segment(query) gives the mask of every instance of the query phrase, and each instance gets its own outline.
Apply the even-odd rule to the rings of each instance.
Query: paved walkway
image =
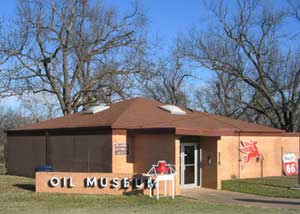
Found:
[[[204,188],[194,188],[192,189],[182,189],[181,191],[183,196],[189,197],[204,201],[222,204],[236,204],[240,205],[253,206],[270,208],[293,209],[300,210],[300,199],[289,199],[285,198],[267,197],[248,194],[242,193],[233,192],[221,190],[216,190]]]

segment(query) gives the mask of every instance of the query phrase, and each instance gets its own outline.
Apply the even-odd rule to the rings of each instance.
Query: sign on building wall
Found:
[[[115,155],[128,155],[129,153],[129,144],[127,143],[118,143],[116,144],[115,145]]]
[[[257,163],[258,162],[264,158],[262,154],[259,150],[257,141],[251,141],[249,142],[241,141],[239,151],[243,154],[241,159],[242,163],[242,168],[244,168],[251,159],[255,159]]]
[[[289,176],[298,174],[298,170],[297,163],[296,155],[293,153],[286,153],[288,154],[283,154],[283,158],[282,156],[283,162],[283,170],[285,174],[285,175]]]
[[[137,194],[148,195],[151,188],[155,187],[154,186],[154,177],[139,174],[111,173],[92,173],[70,172],[37,172],[35,176],[35,186],[36,192],[63,193],[72,193],[93,194],[97,194],[128,195]],[[170,183],[161,182],[160,187],[164,190],[165,184],[169,186],[172,184]],[[167,192],[168,196],[172,194],[172,190],[168,188]]]
[[[151,178],[142,175],[124,174],[100,173],[82,173],[52,172],[37,172],[36,175],[36,192],[50,192],[73,193],[82,193],[105,194],[126,194],[142,192],[148,189],[152,182]]]

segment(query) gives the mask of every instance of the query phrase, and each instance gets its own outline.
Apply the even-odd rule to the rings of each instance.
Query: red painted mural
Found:
[[[257,141],[245,142],[241,141],[240,144],[241,144],[239,150],[243,155],[241,159],[242,163],[242,167],[245,167],[248,162],[252,159],[255,159],[256,161],[257,162],[264,159],[262,158],[264,158],[262,154],[259,150]]]

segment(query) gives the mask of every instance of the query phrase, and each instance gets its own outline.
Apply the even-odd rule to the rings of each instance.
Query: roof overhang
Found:
[[[267,131],[261,131],[253,130],[255,131],[248,130],[250,131],[244,131],[233,129],[193,129],[177,128],[176,131],[176,135],[180,135],[197,136],[279,136],[290,137],[294,136],[295,137],[300,136],[300,133],[288,133],[282,130],[266,132]]]
[[[180,135],[197,136],[231,136],[235,134],[235,130],[229,129],[212,129],[214,130],[208,129],[192,129],[180,128],[176,128],[176,135]]]
[[[7,135],[10,136],[24,136],[28,135],[33,136],[43,136],[47,134],[52,135],[84,135],[107,134],[111,134],[112,132],[112,128],[108,126],[107,127],[101,126],[103,127],[91,127],[71,128],[66,128],[48,129],[44,129],[28,130],[24,129],[22,130],[18,129],[14,130],[6,130]]]
[[[99,127],[92,127],[70,128],[47,129],[29,130],[18,130],[20,129],[12,130],[7,130],[6,132],[8,136],[24,136],[28,135],[33,136],[43,136],[47,134],[52,135],[69,135],[106,134],[110,134],[117,133],[113,130],[126,130],[128,134],[172,134],[186,136],[232,136],[274,136],[295,137],[299,137],[300,133],[289,133],[280,130],[271,132],[247,131],[242,131],[234,129],[199,129],[177,128],[172,127],[158,128],[132,128],[128,129],[124,128],[113,128],[109,126],[103,126]]]
[[[174,128],[135,128],[133,129],[128,129],[128,133],[131,134],[176,134],[176,129]]]

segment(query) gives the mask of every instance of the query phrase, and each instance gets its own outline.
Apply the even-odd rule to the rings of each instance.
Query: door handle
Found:
[[[187,154],[183,153],[182,152],[180,156],[183,157],[187,156]]]

